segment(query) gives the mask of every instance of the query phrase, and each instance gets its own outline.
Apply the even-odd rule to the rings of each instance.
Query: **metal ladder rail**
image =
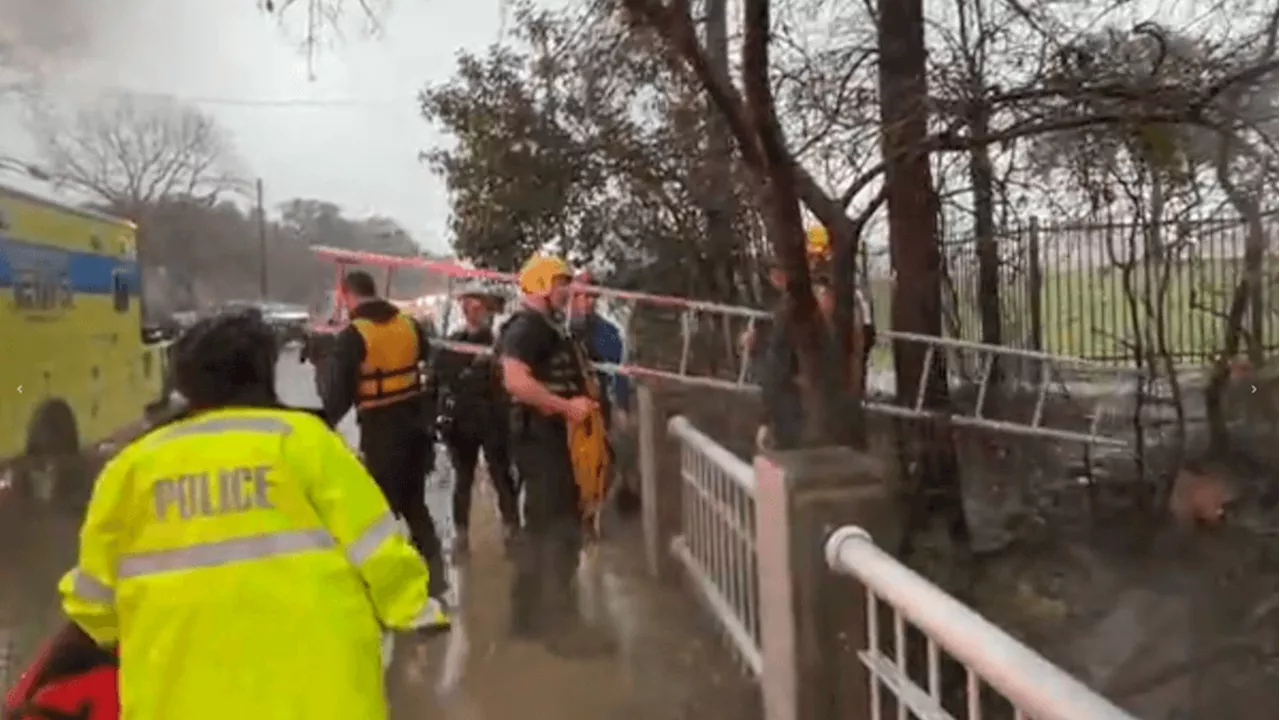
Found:
[[[1101,418],[1100,401],[1088,415],[1090,422],[1087,432],[1046,426],[1044,414],[1053,378],[1065,387],[1060,368],[1107,369],[1093,362],[1033,350],[987,345],[965,340],[889,330],[877,333],[877,343],[916,343],[926,345],[924,370],[916,382],[915,403],[906,407],[869,398],[864,401],[867,411],[892,417],[922,419],[936,416],[939,412],[925,407],[927,384],[939,355],[955,364],[958,356],[965,352],[978,354],[979,383],[976,389],[978,400],[970,413],[952,414],[948,420],[955,426],[997,431],[1020,436],[1116,447],[1128,447],[1125,441],[1097,434]],[[626,311],[626,330],[630,329],[638,304],[680,310],[680,357],[676,371],[645,367],[625,361],[619,364],[597,363],[597,371],[637,378],[653,378],[733,391],[758,392],[759,386],[746,381],[748,363],[744,352],[740,357],[735,380],[692,374],[689,369],[692,339],[699,315],[746,319],[749,328],[756,328],[758,320],[772,317],[767,312],[751,308],[575,283],[570,287],[621,303]],[[991,369],[998,358],[1016,358],[1039,366],[1033,415],[1025,423],[983,416],[990,391]],[[339,251],[344,261],[374,263],[388,260],[442,274],[447,278],[446,304],[443,313],[446,324],[455,298],[453,294],[459,279],[480,279],[515,287],[515,274],[469,268],[452,263]],[[432,344],[462,352],[490,352],[489,348],[437,339]]]

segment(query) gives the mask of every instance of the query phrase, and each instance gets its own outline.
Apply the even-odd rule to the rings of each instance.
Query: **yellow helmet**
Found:
[[[831,250],[829,236],[825,227],[820,224],[809,228],[806,232],[806,254],[811,262],[825,260],[830,257]]]
[[[572,273],[567,263],[561,258],[549,255],[535,254],[528,259],[518,274],[518,282],[521,293],[538,296],[549,294],[557,278],[571,279]]]

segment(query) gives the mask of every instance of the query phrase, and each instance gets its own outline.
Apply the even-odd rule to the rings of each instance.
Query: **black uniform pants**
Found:
[[[398,428],[362,428],[360,443],[365,465],[383,492],[392,511],[406,522],[413,543],[428,564],[429,574],[429,595],[439,598],[448,589],[448,582],[439,539],[433,520],[425,505],[425,490],[426,476],[434,463],[434,449],[428,433],[411,426]]]
[[[488,429],[456,430],[448,434],[446,440],[456,475],[452,499],[453,521],[456,529],[460,535],[469,527],[474,482],[480,453],[483,449],[491,482],[497,494],[500,514],[505,525],[515,527],[519,525],[518,495],[511,469],[511,461],[508,447],[510,439],[504,426]]]
[[[524,530],[514,552],[516,574],[512,592],[513,628],[517,633],[542,635],[556,632],[577,620],[576,594],[574,582],[583,541],[578,489],[574,480],[564,430],[560,428],[533,434],[518,435],[513,439],[512,452],[524,492]]]

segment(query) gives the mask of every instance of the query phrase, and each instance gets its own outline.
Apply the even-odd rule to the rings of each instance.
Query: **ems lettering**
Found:
[[[210,472],[186,473],[154,481],[151,487],[156,518],[163,522],[175,516],[182,521],[199,517],[211,517],[245,512],[257,509],[274,509],[269,492],[273,484],[270,478],[273,468],[267,465],[223,468]]]

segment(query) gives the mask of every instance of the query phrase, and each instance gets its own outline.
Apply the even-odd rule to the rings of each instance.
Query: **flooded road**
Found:
[[[494,496],[486,483],[479,482],[467,558],[450,569],[460,608],[453,633],[435,638],[398,637],[388,680],[393,719],[516,720],[545,717],[561,720],[680,720],[713,716],[749,720],[760,715],[754,684],[733,664],[692,599],[678,587],[656,587],[644,573],[639,529],[620,522],[579,576],[585,611],[618,640],[618,651],[611,656],[589,661],[568,661],[551,655],[539,645],[511,637],[508,631],[511,566],[503,554]],[[0,506],[0,653],[8,652],[8,664],[0,654],[0,681],[12,682],[4,667],[21,667],[39,642],[60,621],[54,590],[58,575],[74,561],[77,519],[49,512],[25,510],[21,516]],[[282,400],[294,406],[318,406],[310,368],[290,353],[281,359],[278,380]],[[448,548],[454,535],[450,512],[447,466],[428,481],[428,504]],[[359,433],[350,415],[338,429],[354,445]]]

